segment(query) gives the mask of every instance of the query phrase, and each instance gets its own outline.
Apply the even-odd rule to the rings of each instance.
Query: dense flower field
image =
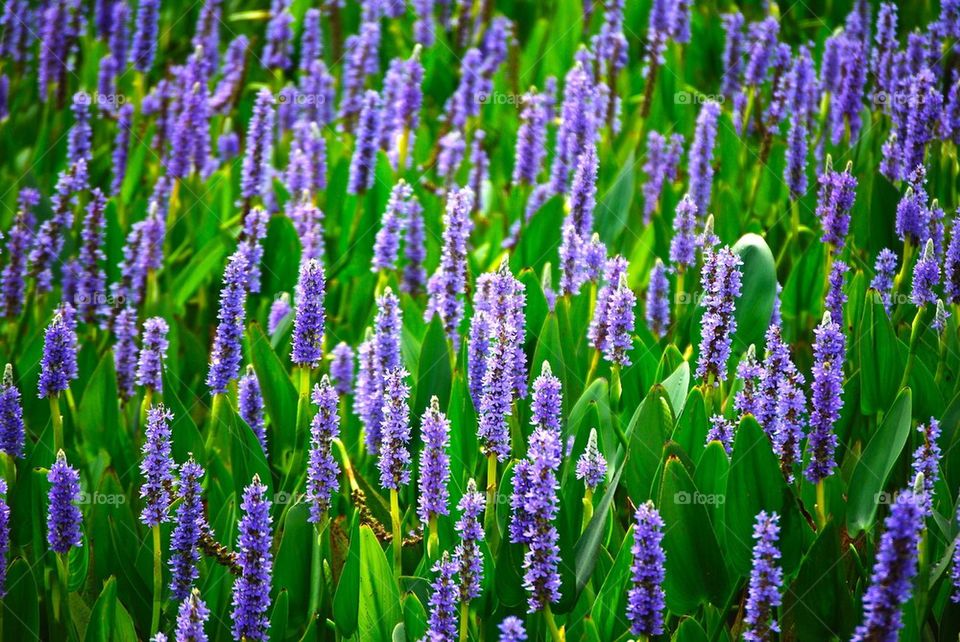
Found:
[[[960,635],[960,431],[960,202],[960,2],[753,2],[670,0],[327,0],[199,0],[4,0],[0,22],[0,361],[0,640],[207,640],[510,641],[947,640]]]

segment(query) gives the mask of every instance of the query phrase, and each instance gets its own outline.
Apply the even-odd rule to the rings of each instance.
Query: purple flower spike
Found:
[[[876,260],[874,270],[874,276],[871,282],[870,287],[880,293],[885,308],[888,314],[891,312],[891,301],[894,278],[899,260],[896,254],[890,250],[884,247],[879,253]],[[946,265],[949,271],[949,257]],[[948,287],[950,282],[948,276]]]
[[[428,322],[435,314],[439,316],[446,332],[455,349],[459,346],[460,335],[459,330],[464,314],[462,297],[466,290],[467,274],[467,245],[472,226],[470,215],[473,208],[474,194],[468,187],[453,192],[448,196],[444,220],[443,247],[440,264],[426,286],[429,298],[424,318]]]
[[[636,521],[633,534],[634,541],[632,547],[633,562],[631,566],[631,587],[628,591],[626,613],[628,619],[631,623],[631,632],[635,635],[657,636],[663,632],[663,614],[665,607],[665,597],[663,588],[665,556],[661,545],[664,525],[662,518],[652,502],[648,501],[638,507],[635,517]]]
[[[69,304],[65,304],[55,315],[45,331],[43,355],[41,362],[41,372],[38,384],[39,397],[55,396],[68,389],[70,381],[77,377],[77,339],[75,327],[74,310]]]
[[[607,463],[605,459],[598,449],[597,442],[597,434],[595,428],[591,428],[586,448],[576,464],[576,478],[583,480],[586,487],[592,492],[602,483],[605,478],[607,469]]]
[[[51,550],[60,554],[66,554],[71,547],[79,547],[82,543],[82,527],[83,515],[76,503],[80,498],[79,471],[68,464],[64,452],[60,450],[46,478],[51,485],[48,495],[47,540]]]
[[[716,139],[718,119],[720,115],[720,107],[718,103],[710,101],[703,104],[697,119],[695,133],[688,156],[689,162],[689,191],[696,206],[698,215],[702,217],[706,215],[710,206],[712,184],[714,171],[712,161]]]
[[[169,423],[173,418],[173,414],[162,405],[149,408],[147,415],[146,439],[143,448],[140,470],[145,480],[140,490],[140,497],[145,499],[145,505],[141,514],[141,521],[149,527],[157,526],[161,523],[171,521],[168,512],[172,500],[170,486],[173,481],[174,463],[171,456],[171,433]]]
[[[483,572],[483,558],[478,544],[484,534],[480,521],[485,509],[486,503],[484,495],[478,491],[475,480],[470,479],[458,506],[461,515],[455,526],[462,541],[455,547],[454,559],[458,567],[460,578],[460,600],[465,603],[479,596]]]
[[[114,321],[114,331],[116,338],[114,346],[114,362],[117,379],[118,390],[124,400],[133,397],[135,391],[136,371],[138,360],[138,349],[136,343],[137,335],[137,312],[133,307],[125,306],[117,315]]]
[[[810,422],[810,432],[808,438],[808,448],[810,459],[806,472],[807,479],[814,484],[830,475],[836,465],[834,455],[837,444],[837,436],[834,431],[834,425],[839,418],[843,403],[843,366],[846,352],[845,339],[840,325],[832,320],[830,313],[826,312],[820,326],[815,329],[814,358]]]
[[[220,306],[218,315],[219,323],[216,330],[209,369],[206,382],[214,395],[226,393],[230,382],[238,377],[241,360],[241,342],[244,330],[247,275],[246,257],[241,253],[234,253],[230,258],[224,272],[223,283],[220,296]]]
[[[306,498],[310,505],[310,515],[308,521],[319,524],[330,507],[332,497],[338,488],[338,480],[340,468],[332,453],[332,441],[339,437],[339,400],[329,378],[325,375],[319,384],[314,386],[312,397],[313,403],[318,406],[318,410],[311,423],[311,438],[307,475],[307,487]]]
[[[20,392],[13,379],[13,365],[8,363],[5,367],[0,392],[0,450],[11,457],[20,458],[24,457],[25,430],[24,426],[22,405]]]
[[[322,344],[324,333],[325,314],[324,309],[325,281],[323,266],[315,259],[310,259],[301,266],[296,295],[296,313],[293,332],[291,358],[292,362],[302,367],[316,368],[322,359]]]
[[[635,321],[634,309],[636,301],[636,296],[626,283],[626,275],[622,274],[615,290],[611,293],[608,305],[607,316],[608,322],[607,335],[604,347],[604,358],[613,365],[623,367],[631,365],[628,351],[633,347],[631,335],[634,329]]]
[[[164,319],[160,317],[147,318],[143,325],[142,346],[139,355],[136,377],[138,385],[151,388],[157,392],[162,392],[163,386],[162,372],[168,346],[167,334],[169,329],[168,325]]]
[[[658,257],[651,271],[646,296],[646,318],[647,324],[653,334],[658,337],[663,337],[669,329],[670,321],[670,288],[667,276],[667,269]]]
[[[603,352],[606,348],[610,329],[610,315],[611,301],[620,281],[622,275],[626,274],[628,267],[628,262],[620,255],[613,257],[607,261],[604,274],[604,284],[598,291],[593,317],[588,332],[588,337],[591,346]]]
[[[499,624],[500,642],[526,642],[528,638],[524,626],[523,621],[515,616],[508,616]]]
[[[741,259],[727,246],[718,251],[710,250],[706,253],[701,277],[704,294],[701,305],[706,308],[701,323],[701,336],[697,372],[697,376],[704,380],[711,376],[715,384],[726,379],[731,340],[736,330],[735,303],[741,292]]]
[[[546,154],[547,116],[544,96],[531,89],[522,98],[523,108],[520,115],[521,123],[517,135],[514,166],[512,179],[515,184],[536,184]]]
[[[0,308],[8,319],[17,318],[22,311],[26,288],[25,279],[27,274],[28,258],[33,240],[33,232],[30,220],[32,216],[27,209],[21,208],[14,219],[12,227],[9,231],[5,254],[7,261],[0,272]]]
[[[292,67],[293,35],[292,24],[294,19],[290,11],[290,0],[275,0],[271,1],[270,18],[266,28],[266,35],[262,57],[263,63],[269,69],[288,70]]]
[[[204,512],[201,480],[204,475],[204,470],[191,456],[180,468],[180,476],[177,493],[181,501],[176,510],[175,523],[171,536],[169,565],[171,573],[170,591],[172,600],[182,600],[188,595],[199,577],[198,565],[200,558],[199,546],[201,537],[209,528]]]
[[[340,342],[331,352],[330,376],[332,380],[334,388],[338,394],[343,395],[349,394],[353,388],[354,353],[351,347],[344,342]]]
[[[648,224],[653,213],[659,209],[661,195],[665,184],[676,179],[677,170],[683,149],[683,136],[679,134],[672,134],[669,139],[655,131],[651,131],[647,138],[647,155],[643,170],[647,178],[642,189],[644,197],[644,223]]]
[[[778,563],[782,553],[777,548],[780,530],[778,514],[762,511],[757,515],[754,530],[753,558],[746,607],[744,639],[757,642],[771,639],[772,634],[780,630],[773,611],[782,603],[782,591],[783,573]]]
[[[393,187],[384,213],[381,220],[381,226],[377,233],[374,244],[374,254],[371,265],[371,270],[375,272],[381,270],[390,270],[395,269],[400,247],[400,240],[408,221],[409,202],[413,195],[412,188],[401,178],[398,183]]]
[[[278,329],[282,322],[286,320],[292,311],[291,308],[289,294],[284,291],[278,298],[274,300],[271,306],[268,317],[268,332],[273,335]]]
[[[7,481],[0,479],[0,597],[5,597],[7,593],[6,580],[8,570],[7,559],[10,547],[10,510],[7,497],[8,492]]]
[[[451,559],[449,553],[445,550],[440,559],[431,568],[436,575],[430,586],[431,590],[428,603],[429,609],[427,639],[434,641],[457,639],[457,617],[458,589],[455,577],[459,566]]]
[[[208,638],[204,630],[204,625],[209,617],[210,612],[206,605],[200,598],[199,590],[194,589],[181,604],[177,618],[177,627],[176,640],[186,642],[207,642]]]
[[[823,229],[822,241],[830,245],[833,252],[837,254],[843,249],[850,222],[850,211],[854,202],[857,180],[851,174],[852,163],[848,163],[843,172],[837,172],[832,169],[831,162],[828,158],[826,171],[819,178],[820,188],[818,194],[816,213],[821,222]]]
[[[849,266],[843,261],[835,260],[832,266],[828,279],[828,290],[825,296],[824,306],[825,310],[829,311],[839,324],[843,325],[843,307],[847,300],[847,296],[844,290],[845,275],[849,270]]]
[[[157,47],[160,4],[160,0],[142,0],[138,4],[138,9],[136,17],[136,28],[130,50],[130,62],[136,70],[145,73],[149,71],[153,65]]]
[[[408,397],[410,389],[405,380],[408,374],[402,366],[386,372],[383,376],[383,396],[381,434],[378,465],[381,484],[386,489],[397,490],[409,483],[411,458],[409,450],[410,430]]]
[[[696,205],[689,194],[685,194],[677,206],[674,221],[675,234],[671,242],[670,253],[670,261],[681,270],[694,265],[696,258],[696,224],[698,211]]]
[[[934,251],[932,239],[928,239],[921,255],[918,259],[914,269],[911,299],[915,306],[923,306],[929,303],[934,303],[936,299],[934,289],[940,280],[940,270],[936,255]]]
[[[414,198],[409,205],[408,212],[409,216],[404,247],[404,253],[406,261],[403,271],[403,279],[401,285],[401,290],[412,295],[422,292],[427,280],[425,269],[423,265],[426,257],[424,221],[420,203]]]
[[[349,195],[363,193],[373,186],[374,176],[378,147],[381,136],[382,119],[381,114],[381,101],[379,95],[374,91],[367,91],[364,95],[361,107],[356,133],[356,141],[351,163],[348,190]]]
[[[238,386],[238,401],[239,415],[248,425],[260,443],[265,455],[267,451],[267,444],[264,420],[264,403],[259,382],[252,365],[247,365],[246,373],[240,380]]]
[[[257,196],[265,197],[269,190],[269,183],[271,179],[275,115],[272,96],[268,90],[264,89],[258,93],[248,127],[246,138],[246,151],[243,161],[241,177],[241,196],[245,199],[251,199]]]
[[[273,535],[271,525],[270,507],[271,503],[266,494],[267,487],[260,482],[259,476],[255,474],[250,485],[244,489],[241,506],[243,513],[239,521],[237,543],[237,561],[241,571],[233,586],[232,634],[235,639],[258,640],[267,640],[270,626],[269,614],[273,559],[271,548]]]
[[[424,443],[420,458],[419,496],[417,513],[424,525],[437,516],[449,514],[449,491],[447,487],[450,477],[450,465],[448,452],[449,444],[450,422],[440,410],[438,398],[433,395],[428,409],[424,412],[421,422],[421,433]]]
[[[953,591],[951,595],[951,601],[954,603],[960,603],[960,547],[955,547],[952,558],[951,569],[951,582],[953,587]],[[958,507],[955,519],[960,524],[960,507]]]
[[[736,428],[735,424],[727,419],[722,415],[715,415],[710,418],[711,426],[706,437],[706,443],[708,444],[713,441],[719,441],[729,457],[732,453]]]
[[[918,426],[918,431],[923,435],[923,443],[913,452],[912,468],[914,475],[923,475],[923,481],[922,490],[924,494],[922,502],[928,513],[932,511],[932,502],[934,490],[940,476],[939,470],[941,455],[941,449],[937,442],[941,434],[940,423],[932,416],[927,424]]]
[[[913,580],[917,573],[917,548],[924,523],[921,502],[911,491],[905,491],[898,495],[884,523],[884,531],[878,547],[871,577],[871,583],[863,597],[864,615],[863,623],[855,630],[850,642],[866,642],[871,641],[896,642],[903,623],[901,618],[903,605],[911,598]]]

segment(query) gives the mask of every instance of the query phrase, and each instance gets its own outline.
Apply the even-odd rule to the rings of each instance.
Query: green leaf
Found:
[[[893,468],[908,439],[911,424],[912,396],[909,388],[903,388],[897,396],[892,406],[866,447],[853,473],[848,487],[847,526],[850,536],[854,536],[872,524],[877,510],[880,495]]]
[[[652,487],[662,456],[664,444],[668,434],[672,431],[673,421],[665,391],[661,386],[654,386],[633,415],[626,432],[629,445],[626,468],[623,481],[629,494],[636,504],[652,497],[654,491]]]
[[[863,414],[872,415],[886,408],[888,400],[896,396],[904,368],[898,347],[899,340],[896,335],[891,322],[876,291],[868,290],[857,343],[860,360],[861,386],[860,407]]]
[[[359,519],[355,516],[352,522],[350,534],[348,554],[342,570],[334,598],[333,605],[334,622],[343,637],[348,638],[353,636],[358,626],[359,615],[361,542],[360,538]]]
[[[764,335],[769,325],[777,292],[777,282],[776,267],[773,255],[765,240],[757,234],[749,233],[741,237],[731,249],[744,261],[741,267],[742,279],[741,295],[737,300],[735,313],[737,328],[734,337],[734,350],[743,352],[751,344],[760,345],[763,341]]]
[[[441,408],[445,409],[449,403],[452,377],[450,352],[447,338],[441,321],[438,316],[434,316],[425,333],[421,345],[417,370],[417,379],[416,388],[417,393],[416,402],[412,410],[412,417],[419,418],[429,404],[430,397],[437,396]]]
[[[17,557],[10,566],[6,579],[7,587],[11,589],[3,600],[2,608],[9,612],[3,619],[2,637],[6,640],[40,640],[39,605],[39,592],[36,581],[30,567],[24,559]]]
[[[627,462],[625,460],[619,467],[608,484],[601,501],[595,506],[594,515],[577,544],[575,553],[576,559],[576,591],[578,596],[593,574],[601,544],[606,528],[607,519],[618,487],[620,479]]]
[[[613,640],[626,631],[630,623],[626,618],[626,604],[627,592],[624,587],[629,586],[632,560],[633,528],[632,524],[625,534],[613,565],[597,595],[591,614],[596,623],[600,639],[607,640]]]
[[[68,554],[69,569],[68,592],[73,593],[79,591],[83,586],[86,580],[89,567],[90,547],[90,543],[85,533],[82,536],[81,546],[72,546]]]
[[[403,615],[399,599],[399,590],[390,565],[379,542],[370,527],[365,525],[360,528],[360,562],[358,631],[361,640],[390,640],[394,626],[402,621]]]
[[[688,362],[683,361],[661,384],[669,400],[673,416],[678,416],[682,413],[688,393],[690,378],[690,368]]]
[[[664,585],[668,610],[675,614],[691,614],[703,601],[709,601],[715,605],[722,605],[729,592],[729,581],[722,553],[704,502],[694,500],[699,496],[699,491],[688,473],[678,459],[670,458],[666,463],[657,504],[664,522],[663,548],[666,556]]]
[[[258,324],[254,323],[248,327],[248,338],[252,363],[263,394],[266,412],[271,421],[270,442],[275,453],[281,456],[286,452],[293,449],[295,437],[294,431],[296,424],[298,395],[284,367],[269,341]]]
[[[110,577],[106,582],[92,610],[90,620],[86,630],[85,642],[110,642],[119,638],[114,636],[117,620],[117,584],[115,578]]]
[[[633,203],[635,188],[635,151],[632,147],[627,157],[620,165],[621,169],[614,182],[600,204],[599,212],[603,212],[598,223],[600,237],[606,245],[617,248],[619,237],[628,224],[630,209]]]
[[[205,280],[212,277],[223,265],[223,260],[227,253],[227,240],[222,233],[210,239],[203,247],[197,249],[190,263],[178,271],[170,290],[175,310],[182,311],[185,305],[196,292]]]

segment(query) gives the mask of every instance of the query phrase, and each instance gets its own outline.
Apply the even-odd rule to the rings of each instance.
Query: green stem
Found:
[[[429,517],[428,526],[427,553],[428,559],[434,559],[437,553],[439,544],[438,527],[437,516],[433,514]]]
[[[153,600],[151,624],[151,631],[154,635],[159,632],[159,628],[161,605],[162,581],[162,558],[160,529],[159,524],[153,526],[152,530],[153,538],[153,559],[154,563],[153,572]]]
[[[64,442],[62,416],[60,412],[59,393],[56,393],[49,396],[54,435],[54,452],[57,453],[63,449]]]
[[[555,642],[564,642],[565,638],[562,630],[559,629],[556,623],[549,604],[544,607],[543,613],[545,622],[550,633],[551,639]]]
[[[321,549],[323,532],[328,519],[328,515],[326,511],[316,529],[312,544],[311,575],[310,595],[309,600],[309,613],[313,615],[317,615],[320,599],[320,595],[322,572],[322,553]]]
[[[595,348],[590,364],[584,386],[584,388],[588,387],[593,380],[597,369],[600,357],[600,350]]]
[[[399,505],[399,497],[397,489],[391,489],[390,496],[392,527],[392,541],[395,575],[398,581],[402,573],[402,544],[401,517]]]
[[[586,487],[582,501],[583,507],[583,517],[582,521],[581,534],[585,531],[591,520],[594,512],[592,500],[593,492],[591,488]]]
[[[484,521],[484,528],[491,546],[491,550],[495,551],[499,544],[499,533],[495,521],[495,507],[497,484],[497,470],[498,462],[495,454],[491,453],[487,455],[487,475],[486,498]]]
[[[901,382],[900,389],[904,388],[908,386],[910,377],[915,361],[916,348],[921,332],[922,318],[925,306],[920,306],[917,311],[912,324],[907,361]]]
[[[469,629],[469,604],[466,600],[460,603],[460,617],[459,638],[460,642],[467,642]]]
[[[824,480],[820,479],[816,485],[816,507],[817,519],[821,530],[826,526],[826,502],[825,495]]]

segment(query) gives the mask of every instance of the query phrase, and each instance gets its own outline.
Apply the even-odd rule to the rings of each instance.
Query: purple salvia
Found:
[[[247,288],[250,293],[259,293],[261,285],[261,263],[264,251],[263,242],[267,234],[267,227],[269,219],[269,215],[266,210],[260,207],[254,207],[244,215],[243,228],[238,239],[238,252],[243,253],[246,259],[247,273]]]
[[[361,111],[364,100],[363,91],[367,76],[379,72],[379,51],[381,35],[379,21],[364,20],[360,26],[358,34],[348,37],[345,42],[344,65],[342,76],[343,93],[340,104],[339,118],[349,124],[353,122]]]
[[[525,184],[532,185],[536,183],[546,156],[547,116],[544,95],[536,92],[532,87],[522,98],[522,109],[520,115],[520,125],[517,135],[513,173],[512,180],[514,184]]]
[[[442,322],[447,335],[456,350],[459,345],[459,330],[464,314],[462,297],[466,290],[467,280],[467,245],[472,226],[470,216],[473,206],[474,194],[468,187],[453,191],[448,195],[444,219],[443,248],[440,263],[436,271],[430,278],[427,285],[429,298],[424,318],[427,322],[436,314]]]
[[[140,497],[146,501],[140,517],[143,523],[149,527],[155,527],[162,523],[170,521],[169,509],[173,499],[170,488],[174,478],[173,472],[175,467],[171,454],[171,432],[169,424],[174,415],[161,404],[150,408],[147,414],[147,422],[140,469],[144,482],[140,489]]]
[[[592,492],[604,481],[607,470],[607,462],[597,446],[597,434],[595,428],[591,428],[586,447],[576,464],[575,474],[577,479],[583,480],[586,487]]]
[[[296,311],[293,328],[291,359],[294,364],[302,367],[315,368],[321,362],[325,319],[324,305],[325,285],[324,269],[321,263],[315,259],[308,259],[301,267],[296,292]]]
[[[169,564],[171,576],[170,585],[171,599],[182,600],[189,594],[199,577],[198,564],[200,560],[199,546],[202,535],[209,530],[204,510],[201,482],[205,471],[191,456],[180,468],[180,475],[177,490],[178,501],[170,543],[170,553]]]
[[[386,489],[397,490],[409,483],[411,458],[409,450],[410,430],[408,396],[411,389],[405,380],[408,374],[402,366],[383,373],[383,396],[381,434],[378,465],[381,485]]]
[[[205,0],[198,14],[197,22],[191,42],[194,49],[201,48],[203,53],[202,59],[203,71],[205,75],[210,76],[216,71],[219,61],[220,34],[219,30],[222,19],[221,0]]]
[[[67,554],[71,547],[78,547],[82,545],[82,526],[83,516],[77,504],[81,496],[79,481],[80,476],[79,471],[68,464],[64,452],[60,450],[47,476],[49,482],[47,524],[47,541],[52,551],[59,554]]]
[[[55,314],[45,331],[41,370],[38,383],[39,397],[53,397],[68,389],[71,380],[77,378],[77,339],[73,307],[65,303]]]
[[[741,270],[742,260],[727,246],[717,251],[711,250],[706,253],[701,274],[702,285],[704,293],[701,304],[705,309],[701,324],[701,335],[697,371],[697,376],[704,380],[711,379],[715,384],[726,379],[731,340],[736,330],[735,306],[741,290]]]
[[[458,569],[457,563],[450,559],[449,552],[444,551],[438,561],[433,565],[432,569],[436,576],[430,585],[431,589],[428,602],[429,612],[427,623],[428,628],[426,639],[433,641],[451,641],[457,639],[457,621],[458,587],[455,579]]]
[[[319,385],[315,385],[312,394],[312,402],[319,408],[311,423],[309,460],[307,466],[306,498],[310,506],[309,522],[317,524],[321,523],[325,513],[329,510],[332,498],[338,487],[340,468],[332,453],[332,442],[340,436],[339,400],[328,376],[324,375]]]
[[[367,91],[362,101],[355,139],[355,146],[350,166],[350,173],[348,187],[348,194],[354,194],[363,193],[373,186],[378,145],[381,134],[381,101],[376,91]]]
[[[631,632],[635,635],[654,636],[663,633],[663,613],[665,609],[665,596],[663,586],[665,575],[664,565],[665,557],[662,545],[664,523],[659,513],[650,500],[639,506],[636,512],[631,551],[633,559],[630,572],[631,585],[627,593],[626,615],[631,625]]]
[[[147,387],[157,392],[162,392],[163,386],[163,364],[166,358],[166,352],[169,344],[167,337],[169,327],[166,321],[161,317],[150,317],[143,323],[143,332],[136,374],[136,383],[141,386]]]
[[[33,238],[33,232],[30,223],[31,214],[27,209],[21,208],[16,215],[8,235],[5,254],[8,260],[0,272],[0,307],[8,319],[14,319],[19,316],[23,309],[26,289],[25,279],[28,266],[28,258]]]
[[[459,599],[463,604],[480,595],[481,583],[483,576],[483,557],[478,542],[483,539],[484,533],[480,521],[486,507],[486,500],[483,494],[478,492],[475,480],[471,479],[467,482],[465,491],[458,504],[460,517],[454,525],[461,540],[455,549],[454,558],[458,568],[460,579]]]
[[[139,0],[135,24],[136,26],[130,49],[130,62],[138,72],[148,73],[153,65],[156,54],[158,35],[160,4],[160,0]]]
[[[450,422],[440,410],[437,396],[432,396],[429,408],[425,410],[421,420],[421,433],[424,444],[420,454],[419,492],[417,513],[420,520],[425,524],[439,516],[449,514],[449,491],[447,486],[450,478],[450,461],[447,452],[450,440]]]
[[[340,342],[331,352],[330,375],[334,388],[338,394],[343,395],[349,394],[352,390],[353,385],[354,353],[351,347],[344,342]]]
[[[221,114],[228,112],[239,93],[241,83],[244,77],[246,62],[246,54],[250,44],[248,38],[244,35],[239,35],[230,42],[224,55],[221,78],[210,97],[209,104],[211,112]]]
[[[875,37],[875,46],[871,54],[870,65],[874,78],[875,91],[874,96],[874,103],[881,106],[886,112],[890,112],[890,100],[896,89],[893,73],[895,72],[894,57],[899,46],[897,40],[897,5],[889,2],[882,2],[877,17],[877,25]]]
[[[41,292],[49,292],[52,288],[54,262],[59,260],[65,241],[65,232],[73,226],[73,209],[76,204],[77,176],[86,173],[86,163],[82,160],[59,174],[54,194],[51,198],[52,217],[42,223],[33,242],[28,261],[29,267],[28,274],[37,279],[37,289]]]
[[[274,138],[274,121],[275,117],[272,96],[268,90],[262,89],[257,95],[246,136],[246,151],[243,161],[241,177],[241,196],[245,199],[252,199],[258,195],[263,197],[267,194],[272,171],[272,142]]]
[[[401,178],[398,183],[392,188],[386,207],[381,219],[381,226],[376,235],[374,243],[374,254],[371,264],[371,271],[390,270],[395,269],[400,247],[400,241],[408,220],[409,202],[413,195],[412,188]]]
[[[5,367],[0,392],[0,451],[12,458],[20,458],[24,457],[25,431],[21,395],[14,381],[12,364],[8,363]],[[4,584],[0,582],[0,589]],[[0,559],[4,558],[0,554]]]
[[[436,39],[435,33],[437,26],[434,15],[434,8],[435,0],[411,0],[411,7],[416,17],[413,28],[415,42],[425,47],[429,47],[433,45]]]
[[[265,455],[267,452],[267,442],[264,421],[265,413],[263,397],[258,379],[252,365],[248,365],[244,376],[240,378],[238,385],[238,413],[240,417],[250,428],[258,440]]]
[[[643,171],[647,177],[642,188],[644,199],[644,224],[649,224],[652,214],[659,210],[661,195],[665,184],[676,179],[678,167],[683,147],[683,136],[679,134],[673,134],[668,138],[655,131],[651,131],[647,138],[647,153]]]
[[[835,452],[838,440],[834,428],[843,406],[843,366],[846,352],[845,341],[841,326],[826,312],[820,325],[814,330],[815,338],[813,349],[814,359],[811,393],[810,431],[808,438],[809,463],[805,471],[806,479],[815,484],[831,474],[836,465]]]
[[[199,590],[195,589],[183,600],[178,612],[176,638],[178,642],[207,642],[208,638],[204,630],[204,625],[209,617],[210,612],[206,605],[200,598]]]
[[[215,334],[209,369],[206,382],[213,394],[223,394],[227,392],[229,383],[238,377],[241,359],[241,341],[243,336],[245,317],[247,259],[240,253],[234,253],[230,258],[225,269],[221,291],[218,316],[219,321]]]
[[[920,256],[914,268],[912,285],[911,300],[915,306],[921,307],[929,303],[934,303],[936,299],[934,289],[940,282],[940,269],[935,252],[932,239],[928,239]]]
[[[261,483],[258,475],[254,475],[251,484],[244,489],[241,505],[243,513],[239,521],[237,543],[237,561],[241,575],[233,582],[232,617],[233,623],[232,632],[234,639],[257,640],[267,640],[270,626],[269,615],[273,560],[271,549],[273,535],[271,525],[270,509],[271,503],[267,496],[267,487]]]
[[[700,217],[706,216],[710,203],[712,184],[714,171],[712,161],[717,131],[717,125],[720,114],[720,106],[715,102],[709,101],[703,104],[697,119],[695,134],[688,156],[689,164],[689,192],[697,208],[697,212]]]
[[[650,274],[646,297],[646,321],[651,332],[658,338],[662,337],[667,333],[670,323],[670,286],[667,277],[667,269],[658,257]]]
[[[755,642],[770,640],[780,630],[773,611],[782,603],[782,594],[783,572],[778,562],[781,556],[778,546],[780,533],[779,516],[776,512],[768,513],[761,511],[756,517],[753,535],[755,542],[752,553],[752,565],[748,588],[743,638]]]
[[[917,573],[918,546],[923,525],[923,507],[911,491],[905,491],[898,495],[884,523],[884,530],[877,550],[869,587],[863,597],[864,618],[862,624],[855,629],[851,642],[879,641],[896,642],[902,625],[902,607],[911,597],[913,581]]]

